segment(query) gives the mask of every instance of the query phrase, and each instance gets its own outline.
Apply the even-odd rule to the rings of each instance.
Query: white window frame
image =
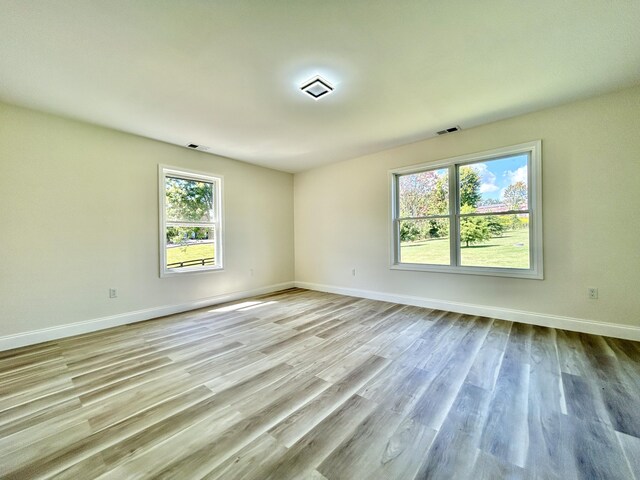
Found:
[[[403,270],[436,272],[536,279],[543,279],[543,242],[542,219],[542,175],[541,140],[529,142],[446,159],[432,163],[427,163],[389,170],[391,207],[390,224],[391,246],[390,269]],[[524,153],[529,154],[528,173],[528,188],[529,210],[524,213],[529,213],[529,248],[530,268],[526,269],[491,267],[462,266],[460,258],[461,249],[458,228],[461,216],[458,198],[458,168],[463,165],[508,157]],[[399,195],[398,176],[443,168],[449,169],[449,215],[442,215],[450,220],[450,245],[451,265],[437,265],[406,263],[400,263]]]
[[[159,165],[158,179],[159,183],[159,208],[160,268],[160,277],[169,277],[180,275],[224,270],[224,247],[223,180],[223,176],[176,167],[164,165]],[[178,222],[168,221],[166,217],[166,177],[173,177],[187,180],[200,181],[214,184],[214,192],[213,203],[214,219],[209,222]],[[186,225],[196,227],[213,228],[215,233],[215,264],[211,265],[166,269],[166,228],[173,225],[178,226]]]

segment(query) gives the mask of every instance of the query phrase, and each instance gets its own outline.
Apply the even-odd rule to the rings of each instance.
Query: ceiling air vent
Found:
[[[199,145],[191,143],[186,145],[187,147],[188,148],[201,151],[208,151],[210,148],[206,146]]]
[[[454,126],[437,132],[437,135],[443,135],[459,131],[462,129],[458,126]]]

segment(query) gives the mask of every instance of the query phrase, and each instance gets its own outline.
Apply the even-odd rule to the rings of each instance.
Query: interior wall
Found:
[[[294,180],[296,279],[302,285],[401,295],[567,317],[640,327],[640,296],[637,291],[640,280],[640,137],[639,132],[640,86],[618,92],[498,122],[296,174]],[[544,280],[505,278],[485,276],[390,270],[390,228],[389,169],[517,144],[542,138],[544,257]],[[587,287],[599,288],[599,300],[588,300]]]
[[[95,126],[0,103],[0,337],[161,306],[183,304],[229,293],[249,291],[293,281],[293,179],[292,175]],[[225,251],[225,271],[189,274],[166,278],[159,278],[158,163],[224,175]],[[117,288],[118,298],[108,299],[108,288]]]

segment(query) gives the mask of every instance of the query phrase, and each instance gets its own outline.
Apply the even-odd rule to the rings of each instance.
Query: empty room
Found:
[[[632,0],[341,1],[245,0],[0,0],[0,479],[412,480],[417,479],[640,479],[640,183],[640,2]]]

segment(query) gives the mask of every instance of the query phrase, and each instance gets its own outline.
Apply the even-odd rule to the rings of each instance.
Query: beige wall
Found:
[[[410,296],[636,326],[640,325],[640,96],[639,87],[440,137],[294,175],[296,281],[309,283]],[[512,145],[542,138],[543,148],[544,281],[534,280],[389,270],[389,169]],[[599,287],[600,299],[587,300],[586,289],[591,286]],[[357,277],[352,277],[351,268],[357,268]]]
[[[0,337],[154,307],[180,304],[233,292],[246,291],[293,280],[293,179],[291,175],[94,126],[11,106],[0,103]],[[224,175],[225,213],[225,270],[159,279],[158,254],[158,163]],[[109,300],[109,287],[117,288],[119,298]]]
[[[295,226],[295,280],[305,283],[487,306],[636,326],[640,326],[640,297],[635,287],[640,284],[640,140],[638,120],[640,91],[638,87],[312,170],[295,176],[295,197],[292,203],[293,179],[291,175],[0,103],[0,337],[168,305],[186,304],[198,300],[293,281],[294,222]],[[389,270],[388,169],[530,141],[543,139],[543,181],[545,277],[544,281]],[[157,167],[159,163],[222,174],[225,178],[225,271],[160,279],[158,273],[158,222]],[[586,299],[587,286],[599,287],[599,301]],[[118,299],[108,299],[108,288],[118,288]]]

